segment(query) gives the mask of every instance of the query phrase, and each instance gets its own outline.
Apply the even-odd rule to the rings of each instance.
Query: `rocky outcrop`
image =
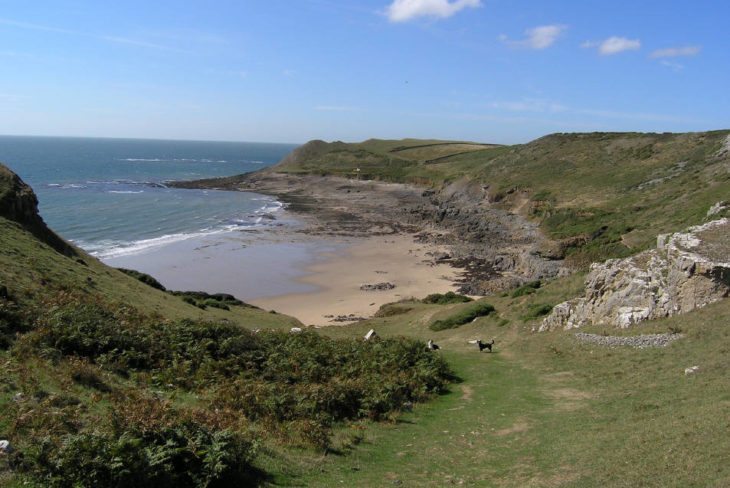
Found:
[[[626,259],[614,259],[592,265],[585,282],[586,296],[558,304],[549,316],[544,319],[538,330],[571,329],[591,324],[604,325],[625,328],[644,320],[660,318],[691,311],[724,298],[730,295],[730,219],[724,218],[691,228],[684,232],[658,236],[657,248]]]
[[[32,189],[18,176],[0,163],[0,216],[15,222],[19,224],[43,242],[47,244],[57,251],[68,256],[72,256],[76,254],[75,250],[67,243],[47,227],[45,223],[38,213],[38,200]]]
[[[371,284],[364,284],[360,286],[360,290],[365,291],[385,291],[393,289],[397,286],[392,283],[388,282],[381,282],[383,283]]]
[[[176,183],[171,186],[190,188],[221,188],[248,191],[273,195],[287,204],[287,208],[313,221],[303,232],[316,235],[355,236],[388,235],[398,233],[417,234],[418,241],[448,246],[450,263],[467,271],[460,280],[460,292],[469,295],[487,295],[539,279],[551,278],[567,272],[563,258],[565,250],[559,243],[551,241],[540,231],[539,224],[509,209],[528,199],[525,193],[513,189],[497,199],[497,193],[488,186],[466,178],[449,183],[440,188],[422,188],[414,185],[309,174],[289,174],[277,172],[278,167],[229,178]],[[301,149],[311,150],[312,146]]]

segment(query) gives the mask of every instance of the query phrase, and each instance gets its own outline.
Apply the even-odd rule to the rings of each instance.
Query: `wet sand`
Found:
[[[390,235],[351,239],[336,251],[320,256],[320,260],[306,267],[306,274],[297,279],[298,283],[316,287],[314,290],[252,300],[253,304],[296,317],[307,325],[343,325],[333,319],[339,316],[371,317],[383,304],[411,297],[421,298],[431,293],[443,293],[457,290],[453,283],[459,271],[446,264],[434,264],[433,259],[427,252],[437,251],[436,247],[415,243],[412,235]],[[360,289],[362,284],[392,283],[396,287],[389,290],[365,291]]]
[[[296,317],[307,325],[345,325],[350,322],[332,320],[339,316],[371,317],[383,304],[410,297],[422,297],[431,293],[454,291],[459,271],[446,264],[436,264],[428,253],[444,250],[433,245],[416,243],[412,234],[394,234],[375,236],[342,236],[312,235],[302,232],[302,226],[288,225],[255,231],[235,231],[193,238],[134,254],[104,259],[107,265],[133,269],[150,274],[171,290],[189,290],[231,294],[248,303]],[[362,291],[359,286],[385,282],[395,285],[392,290]]]

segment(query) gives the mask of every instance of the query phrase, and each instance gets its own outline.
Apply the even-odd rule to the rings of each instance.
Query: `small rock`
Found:
[[[0,454],[9,454],[13,452],[13,448],[9,441],[7,440],[0,440]]]
[[[693,367],[686,368],[684,371],[685,375],[688,375],[696,373],[699,369],[699,367],[697,366],[691,366]]]
[[[396,287],[393,283],[387,282],[381,282],[383,283],[371,284],[364,284],[360,286],[360,290],[365,291],[381,291],[394,289]]]
[[[299,333],[300,333],[304,330],[303,329],[298,327],[294,327],[290,329],[290,333],[294,334]]]
[[[719,214],[725,210],[730,206],[727,202],[722,201],[718,201],[720,202],[715,203],[708,211],[706,215],[707,217],[708,218],[713,216]]]

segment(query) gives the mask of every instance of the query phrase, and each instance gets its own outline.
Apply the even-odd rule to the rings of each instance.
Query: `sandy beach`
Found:
[[[383,235],[335,235],[311,234],[307,223],[299,221],[290,212],[282,212],[278,217],[289,224],[252,231],[234,231],[193,238],[132,254],[105,259],[105,263],[111,266],[134,269],[152,275],[170,290],[193,290],[214,293],[229,293],[250,304],[296,317],[307,325],[345,325],[358,319],[371,317],[383,304],[410,297],[423,297],[429,294],[456,290],[454,283],[461,272],[448,264],[436,262],[432,254],[447,250],[439,246],[416,242],[414,234],[394,233]],[[363,291],[360,285],[390,283],[396,287],[387,290]],[[343,316],[352,316],[353,320],[341,320]]]
[[[300,283],[316,287],[315,290],[252,300],[252,303],[261,307],[294,316],[307,325],[341,325],[348,322],[336,322],[337,317],[349,316],[369,318],[384,304],[411,297],[421,298],[431,293],[442,293],[455,290],[454,282],[460,271],[444,263],[435,263],[427,253],[439,250],[433,246],[415,243],[412,235],[389,235],[352,239],[332,252],[321,255],[321,259],[306,268],[306,274],[296,280]],[[373,284],[388,283],[396,286],[391,290],[361,291],[361,285]]]

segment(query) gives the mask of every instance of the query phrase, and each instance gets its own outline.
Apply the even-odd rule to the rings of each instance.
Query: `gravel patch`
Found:
[[[669,333],[632,336],[607,336],[595,334],[583,333],[576,333],[575,336],[578,341],[591,344],[608,347],[619,347],[624,346],[629,347],[640,348],[665,347],[671,343],[683,337],[683,334],[673,334]]]

